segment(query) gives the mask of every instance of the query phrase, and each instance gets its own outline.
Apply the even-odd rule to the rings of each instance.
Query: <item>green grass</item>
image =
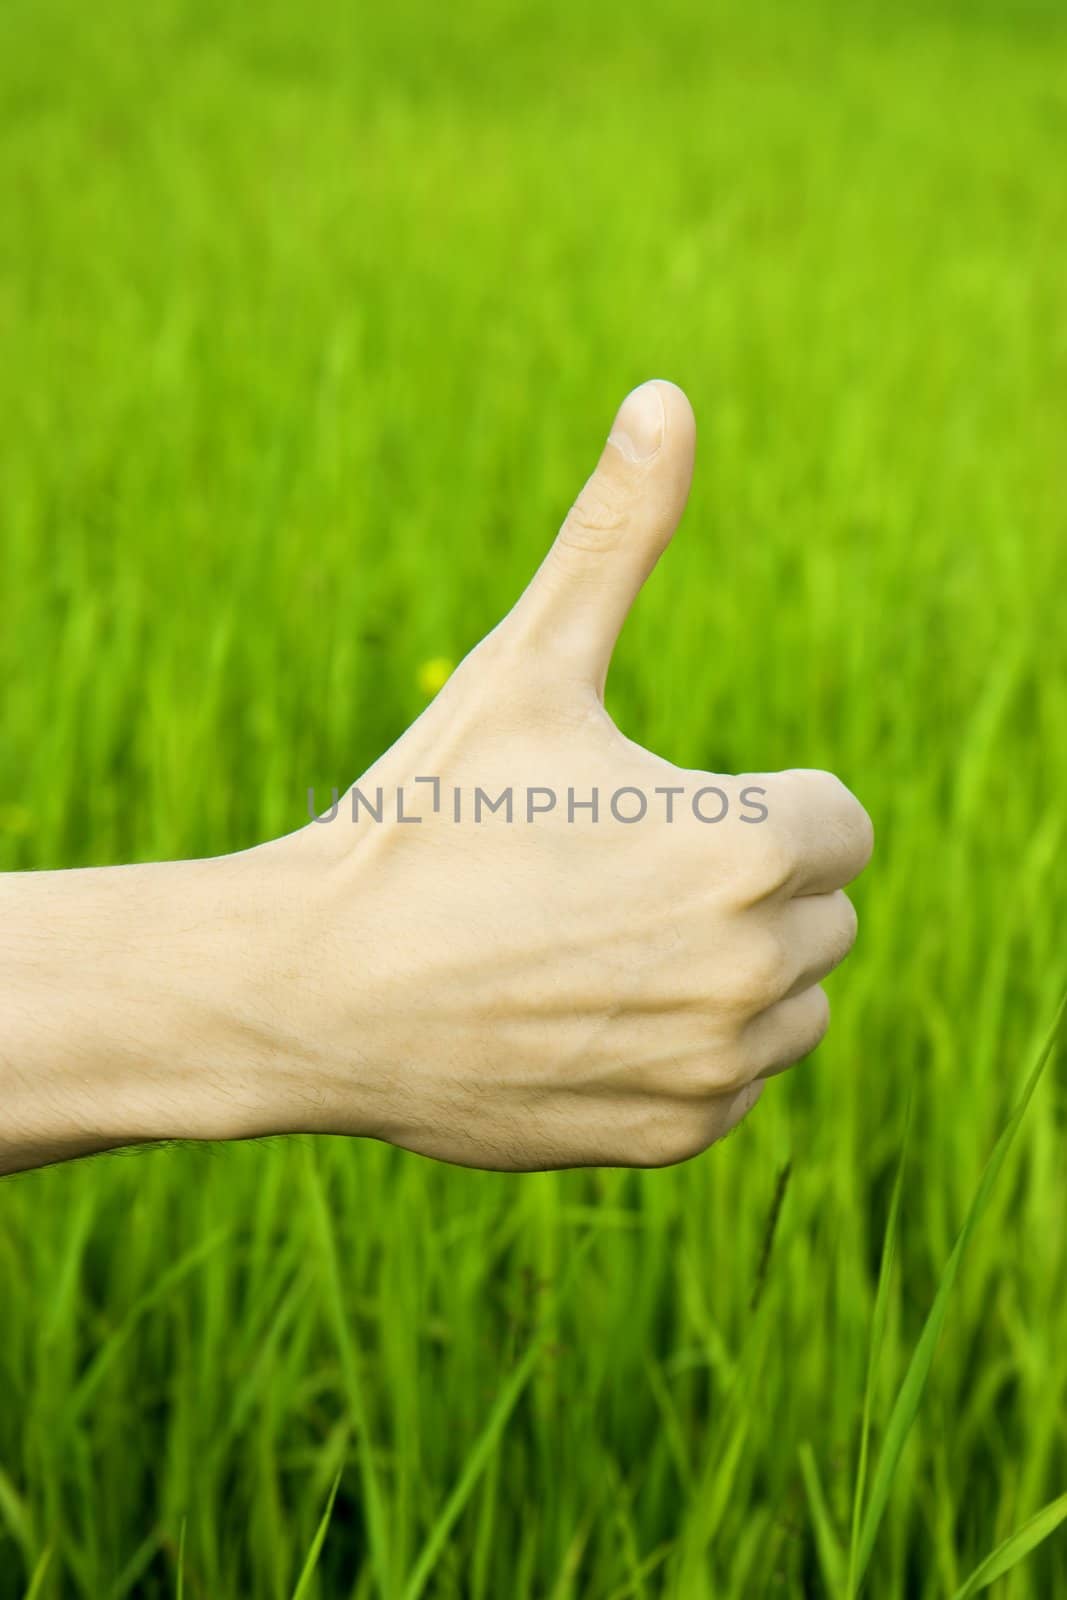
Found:
[[[911,1124],[869,1395],[868,1492],[883,1458],[895,1401],[977,1185],[1056,1009],[1067,970],[1067,631],[1062,624],[1067,524],[1067,13],[1051,5],[663,0],[659,6],[398,0],[386,7],[7,0],[0,15],[0,867],[27,868],[230,851],[301,823],[307,785],[351,781],[420,709],[419,664],[467,650],[514,599],[590,467],[623,392],[652,374],[682,383],[699,416],[698,478],[679,540],[641,598],[618,652],[608,703],[628,733],[680,763],[729,770],[825,764],[842,774],[876,819],[878,852],[857,889],[861,942],[831,989],[836,1023],[816,1059],[779,1081],[725,1146],[677,1170],[507,1176],[453,1170],[380,1147],[324,1140],[137,1152],[23,1177],[0,1185],[0,1596],[289,1600],[302,1576],[307,1600],[721,1600],[822,1595],[847,1574],[880,1259],[911,1093]],[[1053,1056],[960,1261],[919,1410],[894,1467],[863,1593],[888,1600],[952,1596],[998,1546],[1067,1490],[1067,1102]],[[1067,1593],[1067,1539],[1043,1538],[990,1592],[1003,1600]]]

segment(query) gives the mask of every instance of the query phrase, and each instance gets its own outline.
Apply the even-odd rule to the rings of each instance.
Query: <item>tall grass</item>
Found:
[[[1065,533],[1067,19],[1052,5],[740,3],[390,5],[8,0],[0,13],[0,594],[0,867],[14,869],[229,851],[301,823],[307,786],[349,782],[421,709],[421,664],[463,654],[515,598],[590,466],[622,393],[651,374],[685,385],[700,423],[698,479],[678,542],[638,602],[613,668],[608,705],[629,734],[681,763],[728,770],[823,764],[841,773],[876,819],[878,854],[857,890],[861,942],[832,989],[836,1023],[818,1057],[770,1087],[750,1121],[721,1148],[679,1169],[501,1176],[456,1171],[376,1146],[325,1140],[137,1152],[23,1177],[0,1185],[0,1596],[286,1600],[293,1594],[373,1600],[703,1600],[824,1594],[847,1570],[866,1412],[869,1462],[856,1532],[891,1435],[893,1408],[977,1186],[1062,993],[1067,967]],[[862,1593],[887,1600],[974,1593],[990,1553],[1024,1529],[995,1594],[1015,1600],[1063,1593],[1067,1310],[1065,1101],[1053,1055],[961,1258],[915,1415],[889,1475]],[[875,1303],[910,1093],[911,1129],[875,1332]]]

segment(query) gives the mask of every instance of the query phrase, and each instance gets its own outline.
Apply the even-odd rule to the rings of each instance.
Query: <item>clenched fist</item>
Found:
[[[688,401],[671,383],[652,381],[624,401],[599,462],[524,595],[462,663],[420,719],[330,810],[287,837],[214,861],[2,878],[0,892],[18,926],[13,1007],[52,1009],[48,1025],[24,1023],[16,1087],[32,1080],[27,1060],[48,1080],[51,1112],[16,1091],[9,1167],[143,1139],[318,1131],[372,1136],[453,1163],[517,1170],[595,1164],[655,1166],[684,1160],[716,1141],[752,1107],[767,1079],[814,1049],[829,1023],[821,980],[848,954],[856,919],[842,888],[866,865],[873,837],[866,812],[834,776],[809,770],[724,776],[680,769],[626,739],[604,711],[603,690],[613,644],[636,594],[669,541],[687,502],[695,429]]]
[[[296,1032],[279,1126],[370,1134],[435,1157],[480,1167],[526,1169],[592,1164],[659,1165],[691,1157],[725,1133],[753,1106],[767,1078],[813,1050],[828,1027],[828,1006],[820,980],[846,956],[855,938],[855,914],[842,889],[867,863],[873,835],[865,811],[837,779],[817,770],[726,777],[679,769],[625,738],[605,711],[602,693],[615,638],[638,591],[670,539],[687,501],[695,431],[689,402],[674,385],[654,380],[633,392],[621,408],[599,463],[519,603],[463,662],[428,709],[324,819],[262,851],[265,884],[281,862],[314,903],[316,936],[278,965],[294,974],[278,1006]]]

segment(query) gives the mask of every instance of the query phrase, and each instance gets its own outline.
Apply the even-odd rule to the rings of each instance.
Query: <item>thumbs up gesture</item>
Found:
[[[873,837],[868,815],[836,777],[812,770],[726,776],[678,768],[626,739],[606,713],[602,696],[612,648],[631,604],[679,523],[690,485],[696,433],[690,405],[678,387],[657,379],[624,400],[598,463],[521,599],[461,664],[423,715],[333,808],[295,834],[249,853],[271,852],[292,885],[291,904],[310,908],[306,937],[284,952],[267,1007],[278,1012],[269,1059],[273,1128],[367,1134],[452,1163],[517,1170],[584,1165],[667,1165],[696,1155],[728,1131],[752,1107],[768,1079],[813,1050],[829,1025],[822,979],[848,954],[856,933],[855,913],[842,888],[867,864]]]

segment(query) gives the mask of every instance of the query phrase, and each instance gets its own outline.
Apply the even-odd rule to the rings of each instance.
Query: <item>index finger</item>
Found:
[[[787,897],[827,893],[843,888],[863,871],[873,850],[873,825],[865,809],[847,787],[832,773],[814,769],[794,769],[766,777],[768,820],[772,821],[784,855],[780,889]]]

